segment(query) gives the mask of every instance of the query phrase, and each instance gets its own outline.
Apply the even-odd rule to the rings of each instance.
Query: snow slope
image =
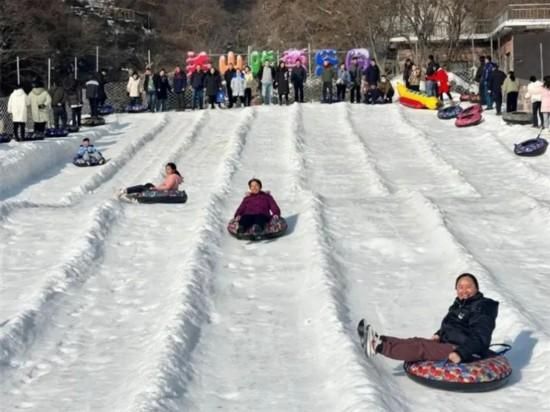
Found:
[[[490,113],[479,127],[458,129],[427,111],[415,111],[398,106],[332,105],[308,104],[197,112],[111,116],[107,125],[71,137],[21,145],[14,142],[0,146],[0,403],[5,410],[62,411],[250,411],[374,411],[550,410],[550,315],[548,278],[550,274],[550,165],[546,157],[527,159],[514,156],[512,143],[534,136],[530,127],[506,126]],[[472,396],[426,389],[405,378],[400,363],[380,358],[365,360],[355,333],[356,322],[364,316],[384,333],[400,336],[430,336],[453,300],[453,279],[464,270],[477,273],[484,293],[502,302],[493,341],[513,344],[509,357],[515,372],[509,385],[502,390]],[[262,178],[265,188],[273,193],[289,223],[289,235],[273,241],[241,242],[229,236],[224,228],[246,190],[246,183],[252,176]],[[160,180],[164,163],[175,160],[183,174],[190,201],[184,205],[138,205],[121,203],[112,195],[121,186]],[[103,168],[74,168],[69,161],[83,135],[89,136],[110,160]]]

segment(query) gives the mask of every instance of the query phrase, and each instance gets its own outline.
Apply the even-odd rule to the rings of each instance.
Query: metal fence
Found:
[[[105,85],[105,89],[107,96],[106,104],[112,105],[116,112],[125,112],[130,100],[127,94],[127,82],[110,82]],[[304,100],[309,102],[320,101],[322,92],[322,85],[320,79],[316,78],[309,78],[304,87]],[[4,125],[4,131],[8,133],[13,133],[13,124],[10,116],[7,112],[8,97],[0,97],[0,125]],[[185,91],[185,109],[192,109],[192,90],[188,87]],[[167,110],[174,110],[176,107],[176,95],[169,92],[167,102]],[[85,115],[90,113],[89,106],[87,100],[83,99],[84,104],[83,113]],[[278,105],[279,99],[276,89],[273,92],[273,103]],[[294,102],[294,94],[291,86],[289,97],[289,102]],[[27,124],[28,130],[32,129],[32,121],[29,117]],[[253,97],[259,97],[259,90],[253,90]],[[50,125],[53,121],[53,116],[50,114]],[[334,86],[334,96],[336,96],[336,89]],[[258,104],[258,99],[255,99],[255,104]],[[82,90],[83,96],[86,95]],[[205,101],[204,107],[207,107]]]

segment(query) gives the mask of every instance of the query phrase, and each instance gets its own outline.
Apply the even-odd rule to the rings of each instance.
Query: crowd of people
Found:
[[[509,71],[507,74],[502,71],[497,63],[493,62],[491,56],[481,56],[474,80],[479,83],[479,91],[480,103],[486,106],[486,110],[491,110],[495,109],[497,115],[501,115],[504,98],[506,105],[506,112],[513,112],[517,111],[517,105],[520,88],[519,82],[515,75],[514,71]],[[550,129],[550,76],[545,76],[543,80],[539,80],[534,75],[529,78],[529,84],[527,87],[526,99],[530,102],[532,111],[532,123],[533,127],[539,127]]]
[[[164,68],[155,73],[152,67],[147,67],[143,76],[134,70],[128,79],[127,91],[131,104],[145,104],[150,112],[166,111],[169,92],[176,96],[176,111],[186,110],[185,91],[189,88],[192,92],[191,109],[204,109],[205,103],[213,109],[224,105],[228,108],[239,106],[250,106],[254,103],[269,105],[273,103],[275,90],[280,105],[291,103],[289,97],[292,89],[294,94],[294,102],[304,103],[304,88],[308,75],[306,68],[299,59],[291,69],[281,60],[276,67],[271,61],[266,61],[255,76],[248,65],[242,69],[230,63],[223,74],[213,66],[204,69],[198,65],[188,77],[180,66],[176,66],[170,79]],[[321,74],[322,90],[321,101],[325,103],[345,101],[347,90],[350,90],[350,102],[355,103],[387,103],[393,100],[394,90],[387,76],[381,73],[375,61],[371,60],[369,67],[363,70],[355,57],[348,69],[344,63],[335,68],[326,60]]]
[[[81,126],[83,105],[82,86],[81,82],[74,78],[54,79],[51,90],[46,89],[43,80],[37,77],[32,83],[32,90],[27,94],[22,85],[18,85],[9,97],[7,112],[11,114],[14,127],[14,138],[19,141],[25,139],[25,128],[29,118],[33,123],[33,133],[38,134],[44,134],[48,123],[52,122],[52,126],[58,130],[65,130],[69,123],[67,107],[71,112],[70,123],[77,129]],[[98,73],[85,83],[86,93],[92,117],[99,117],[98,109],[105,104],[107,97],[105,90],[105,71]]]

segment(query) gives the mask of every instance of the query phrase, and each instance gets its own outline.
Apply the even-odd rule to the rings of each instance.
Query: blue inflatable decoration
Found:
[[[336,50],[332,49],[323,49],[317,51],[315,55],[315,65],[316,63],[315,74],[317,76],[321,76],[323,69],[324,61],[328,61],[331,66],[336,67],[338,64],[338,59]]]
[[[545,153],[548,145],[548,141],[539,136],[534,139],[530,139],[518,144],[515,144],[514,153],[519,156],[527,156],[532,157],[541,155]]]
[[[461,106],[457,105],[455,106],[451,106],[444,108],[439,109],[437,115],[439,119],[444,119],[444,120],[456,118],[463,110]]]
[[[49,128],[45,130],[45,137],[47,138],[60,137],[65,137],[69,134],[68,130],[65,129]]]

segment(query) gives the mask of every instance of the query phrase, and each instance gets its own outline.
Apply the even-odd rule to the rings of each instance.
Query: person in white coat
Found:
[[[28,116],[28,108],[30,105],[30,98],[19,84],[16,89],[11,94],[8,101],[8,113],[11,114],[14,126],[14,136],[17,141],[25,140],[25,127]]]
[[[34,84],[30,96],[31,117],[34,123],[34,133],[43,134],[46,128],[46,125],[50,118],[50,113],[52,100],[50,95],[44,88],[44,84],[41,80],[37,80]]]
[[[236,71],[235,76],[232,78],[231,83],[232,94],[235,101],[239,100],[239,106],[244,105],[245,100],[244,99],[246,86],[246,82],[245,77],[240,68],[237,68]]]
[[[538,128],[539,126],[539,118],[541,127],[543,126],[543,116],[541,110],[541,88],[543,87],[543,83],[534,76],[530,76],[530,82],[527,87],[527,92],[525,96],[528,100],[529,99],[532,105],[533,123],[533,127]]]
[[[129,96],[131,100],[130,105],[137,105],[141,103],[141,96],[143,92],[143,85],[140,78],[138,73],[134,71],[129,79],[127,87],[127,91]]]

